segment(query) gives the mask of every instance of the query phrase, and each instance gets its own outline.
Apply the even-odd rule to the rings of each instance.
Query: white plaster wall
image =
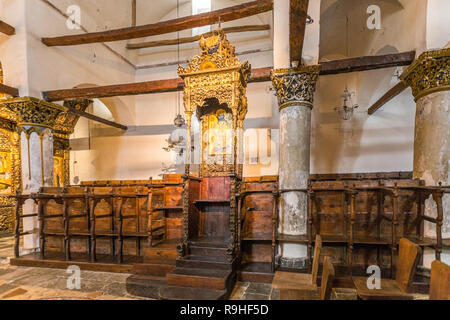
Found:
[[[312,173],[412,170],[413,129],[415,108],[410,91],[406,91],[369,118],[366,113],[368,107],[396,83],[392,80],[395,69],[384,69],[369,72],[320,77],[313,114],[311,169]],[[46,47],[40,41],[40,37],[80,33],[66,29],[66,19],[39,0],[24,0],[0,0],[0,17],[16,27],[16,35],[11,38],[0,34],[0,58],[3,64],[6,84],[19,87],[22,95],[40,96],[42,90],[176,78],[176,65],[136,70],[100,44],[63,47]],[[72,152],[72,178],[77,175],[80,180],[113,179],[143,179],[161,174],[162,162],[169,162],[170,154],[162,150],[170,133],[177,104],[176,92],[150,95],[102,99],[116,121],[130,126],[127,133],[81,119],[72,138],[90,138],[90,145],[86,149]],[[317,43],[320,38],[320,60],[346,56],[345,26],[342,22],[343,13],[348,11],[351,17],[350,32],[350,56],[399,52],[425,46],[427,30],[425,26],[427,5],[423,0],[396,1],[390,0],[376,1],[382,8],[382,30],[368,30],[364,28],[367,15],[365,11],[373,1],[362,0],[353,5],[341,0],[322,0],[318,17],[317,1],[310,5],[309,12],[315,22],[307,27],[304,57],[317,55]],[[95,0],[91,1],[71,0],[50,0],[63,11],[71,4],[78,4],[82,9],[82,25],[91,31],[130,26],[131,10],[128,1]],[[249,84],[248,89],[249,110],[246,124],[247,128],[278,129],[279,113],[270,82]],[[229,35],[229,39],[238,52],[266,48],[268,51],[243,55],[239,59],[249,61],[254,68],[273,66],[273,29],[269,32]],[[167,62],[176,62],[179,54],[175,46],[136,51],[125,50],[126,41],[107,44],[138,66]],[[156,6],[151,2],[138,0],[138,25],[176,18],[175,2],[165,1]],[[340,97],[347,83],[350,90],[356,92],[356,101],[360,106],[352,121],[341,121],[333,109],[342,103]],[[272,157],[270,164],[245,165],[244,172],[246,176],[278,174],[278,158]],[[223,27],[247,24],[269,24],[273,27],[273,16],[270,12],[258,16],[227,23]],[[180,60],[188,59],[199,52],[197,43],[181,46]],[[213,10],[244,2],[245,1],[213,1]],[[135,42],[160,39],[177,38],[175,34],[131,40]],[[180,16],[190,15],[190,2],[181,2]],[[276,154],[278,136],[276,130],[272,134],[272,155]],[[179,36],[189,36],[191,31],[182,31]]]
[[[5,84],[19,89],[20,95],[28,95],[28,78],[26,41],[27,37],[26,33],[25,12],[25,0],[0,0],[0,19],[15,27],[15,36],[7,36],[0,32],[0,59],[2,63]]]

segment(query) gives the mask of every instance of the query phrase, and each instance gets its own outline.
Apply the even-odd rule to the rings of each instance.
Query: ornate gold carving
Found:
[[[180,66],[178,68],[178,74],[181,76],[201,71],[212,70],[241,67],[240,60],[235,55],[235,49],[228,41],[222,29],[219,28],[211,37],[207,38],[202,37],[199,43],[201,50],[201,56],[195,56],[189,63],[188,67],[184,68]]]
[[[53,128],[60,113],[64,112],[64,108],[58,105],[50,103],[31,97],[26,97],[22,98],[16,98],[3,101],[0,103],[15,114],[15,120],[19,126],[23,127],[28,126],[35,126]]]
[[[412,88],[412,91],[416,101],[424,96],[434,92],[450,90],[450,67],[449,69],[450,61],[450,48],[445,49],[429,51],[422,54],[408,67],[402,75],[401,78],[406,84]]]
[[[77,123],[80,117],[80,116],[72,113],[66,110],[59,114],[57,118],[54,126],[54,130],[66,134],[72,134]],[[64,107],[71,108],[82,111],[85,111],[88,107],[93,101],[88,99],[75,99],[69,100],[64,101]]]
[[[298,68],[284,69],[273,70],[271,77],[278,99],[280,110],[291,105],[303,105],[312,108],[316,84],[319,74],[319,66],[302,66]]]
[[[202,38],[200,42],[201,55],[193,58],[186,69],[179,65],[178,74],[185,80],[184,99],[186,116],[189,117],[196,111],[202,123],[202,128],[204,133],[207,117],[203,117],[206,112],[198,112],[201,109],[205,109],[211,107],[206,101],[210,99],[217,99],[218,105],[228,110],[233,115],[233,132],[238,128],[243,129],[243,121],[247,113],[246,87],[251,71],[251,67],[248,62],[242,63],[235,55],[235,48],[231,46],[223,32],[220,28],[211,38]],[[208,155],[204,157],[204,151],[208,144],[202,138],[202,160],[200,176],[225,176],[232,173],[241,174],[242,172],[236,164],[236,158],[234,153],[219,158]],[[187,149],[187,159],[186,174],[189,174],[190,149]],[[236,153],[235,143],[237,139],[233,139],[233,149]],[[188,125],[188,141],[190,136],[190,125]]]

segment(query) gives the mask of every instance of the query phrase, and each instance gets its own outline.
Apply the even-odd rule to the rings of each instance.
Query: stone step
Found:
[[[232,272],[227,270],[207,269],[181,268],[176,267],[176,269],[167,274],[166,278],[168,286],[188,287],[205,289],[220,290],[226,290],[230,282],[231,278]]]
[[[161,288],[167,286],[165,277],[158,277],[146,275],[132,275],[126,279],[126,289],[128,294],[141,297],[145,297],[155,299],[159,299],[160,297],[159,293]]]
[[[216,290],[196,288],[185,287],[171,286],[166,286],[160,288],[159,295],[159,299],[164,300],[223,300],[227,298],[228,294],[226,290]]]

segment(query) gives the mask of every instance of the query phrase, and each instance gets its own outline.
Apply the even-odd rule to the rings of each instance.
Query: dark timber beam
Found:
[[[43,92],[43,98],[47,101],[59,101],[76,98],[96,98],[118,96],[147,94],[180,91],[184,88],[184,83],[182,79],[169,79],[167,80],[162,80],[134,83],[77,89],[55,90]],[[413,51],[409,53],[405,53],[377,56],[371,56],[330,61],[322,63],[320,67],[320,75],[328,75],[378,69],[399,66],[403,66],[411,64],[415,55]],[[252,69],[252,75],[249,82],[259,82],[270,81],[271,67]]]
[[[219,21],[225,22],[240,19],[273,10],[273,0],[260,0],[246,3],[210,12],[185,17],[152,24],[134,27],[125,28],[107,31],[82,34],[76,35],[47,38],[42,38],[42,42],[48,46],[61,46],[78,45],[92,43],[118,41],[164,34],[215,24]]]
[[[304,42],[307,19],[307,14],[308,10],[309,0],[290,0],[290,59],[291,63],[296,62],[301,63],[303,47]]]
[[[18,97],[19,95],[19,90],[16,88],[10,87],[6,85],[0,83],[0,94],[5,94],[9,95],[13,97]]]
[[[211,36],[214,32],[209,32],[201,35],[191,37],[187,37],[178,39],[164,40],[154,41],[139,43],[128,44],[126,49],[139,49],[155,47],[164,46],[175,45],[195,42],[200,40],[202,36],[207,37]],[[259,31],[270,30],[270,25],[249,25],[247,26],[241,26],[225,28],[223,30],[225,34],[234,33],[238,33],[254,31]]]
[[[184,81],[178,77],[177,79],[173,79],[150,81],[145,82],[114,85],[84,88],[47,91],[42,93],[45,101],[59,101],[77,98],[98,98],[118,96],[134,95],[181,91],[184,87]],[[270,81],[270,77],[271,67],[266,68],[261,68],[252,70],[252,75],[249,82],[257,82]]]
[[[77,115],[83,117],[87,118],[91,120],[111,126],[116,128],[121,129],[126,131],[128,128],[127,126],[113,122],[97,116],[91,114],[74,108],[72,107],[64,106],[65,109],[69,112]]]
[[[326,75],[346,73],[362,71],[399,66],[406,66],[411,64],[415,58],[415,51],[401,53],[373,56],[366,56],[354,58],[343,59],[330,61],[321,63],[320,75]]]
[[[367,110],[369,115],[375,114],[374,113],[388,102],[397,96],[405,90],[406,90],[407,86],[404,82],[400,82],[396,85],[385,94]]]
[[[8,24],[0,20],[0,32],[10,36],[15,34],[15,28]]]

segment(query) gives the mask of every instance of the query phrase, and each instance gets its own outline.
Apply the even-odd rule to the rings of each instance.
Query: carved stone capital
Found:
[[[449,66],[450,64],[450,48],[445,48],[447,49],[428,51],[423,53],[405,70],[401,77],[401,80],[411,87],[414,97],[416,101],[426,95],[439,91],[445,91],[450,90],[450,76],[449,78],[450,70]]]
[[[281,69],[273,70],[271,77],[273,85],[276,90],[276,96],[277,94],[280,109],[294,105],[304,105],[312,108],[316,84],[319,74],[319,66],[302,66],[297,68]]]
[[[22,98],[15,98],[4,101],[1,104],[15,114],[15,120],[19,128],[31,128],[36,127],[53,129],[54,126],[58,117],[64,110],[64,108],[58,105],[30,97],[26,97]]]

